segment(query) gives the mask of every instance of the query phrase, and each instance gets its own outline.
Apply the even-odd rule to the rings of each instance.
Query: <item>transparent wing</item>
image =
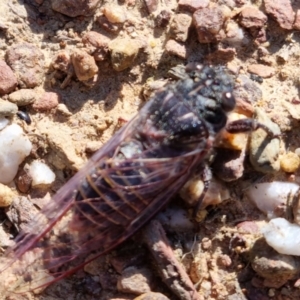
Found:
[[[82,170],[77,174],[54,196],[52,200],[34,219],[28,232],[20,234],[16,240],[16,245],[8,251],[3,259],[1,277],[4,283],[2,286],[6,293],[15,292],[20,293],[30,290],[44,287],[74,272],[93,259],[108,252],[133,234],[153,216],[180,188],[187,180],[193,167],[204,158],[205,151],[198,151],[181,155],[172,154],[159,155],[164,152],[159,143],[146,146],[138,146],[133,155],[126,156],[127,150],[135,145],[135,128],[141,124],[141,119],[148,119],[142,112],[124,127],[101,149],[94,156]],[[89,261],[84,261],[87,256],[91,257]]]

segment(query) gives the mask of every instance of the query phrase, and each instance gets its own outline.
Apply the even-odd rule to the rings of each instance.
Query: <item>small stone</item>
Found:
[[[82,0],[52,0],[51,5],[52,5],[52,9],[56,11],[66,15],[70,17],[74,17],[83,15],[84,16],[88,16],[92,14],[95,10],[100,0],[88,0],[90,1]]]
[[[278,138],[273,138],[269,136],[263,129],[257,129],[251,133],[250,146],[250,153],[249,155],[252,166],[258,171],[265,173],[273,173],[279,171],[280,167],[279,152],[280,154],[280,143]],[[263,124],[267,126],[274,134],[280,134],[280,129],[278,125],[271,121],[267,115],[262,109],[256,108],[255,111],[255,118],[258,122]]]
[[[42,95],[38,100],[33,103],[32,107],[34,110],[41,111],[45,111],[50,110],[58,106],[60,99],[60,95],[54,92],[46,92],[42,94]]]
[[[0,99],[0,116],[3,117],[10,117],[14,116],[17,113],[18,109],[17,105],[8,101]]]
[[[32,179],[32,186],[34,187],[38,187],[43,186],[43,187],[51,185],[53,183],[55,179],[55,175],[53,171],[44,163],[37,160],[35,160],[29,165],[28,169],[28,172]]]
[[[228,182],[236,180],[242,177],[244,172],[245,149],[244,151],[239,151],[230,149],[226,149],[224,148],[216,152],[217,153],[212,166],[215,174],[222,180],[226,182]]]
[[[72,114],[69,110],[65,104],[61,103],[60,102],[57,106],[57,112],[61,113],[63,115],[68,117],[73,115]]]
[[[17,80],[12,70],[5,62],[5,61],[0,60],[0,95],[4,95],[9,93],[13,91],[17,86]]]
[[[87,143],[85,148],[85,152],[90,153],[94,153],[100,149],[103,144],[102,142],[98,141],[92,141]]]
[[[280,254],[268,245],[264,239],[258,239],[252,247],[250,251],[251,266],[258,275],[264,278],[263,285],[270,288],[279,288],[287,282],[288,280],[293,278],[299,271],[299,258],[288,255]]]
[[[170,11],[166,10],[161,10],[163,11],[159,11],[161,12],[156,16],[155,21],[156,26],[164,28],[165,27],[168,25],[172,15]]]
[[[224,64],[234,59],[236,55],[236,49],[234,48],[221,48],[207,55],[206,58],[209,61],[213,62],[217,64]]]
[[[260,229],[258,225],[255,222],[251,221],[245,221],[236,225],[237,228],[240,233],[245,233],[256,234],[260,233]]]
[[[159,0],[145,0],[145,3],[149,14],[151,14],[155,12],[158,8],[159,4]]]
[[[288,152],[281,156],[280,161],[280,166],[282,170],[283,171],[289,173],[293,173],[297,171],[300,165],[300,159],[298,155],[296,153],[292,152]]]
[[[293,25],[293,29],[296,30],[298,30],[299,32],[300,28],[300,10],[299,8],[296,12],[295,20]]]
[[[186,41],[188,37],[188,33],[192,22],[192,18],[189,15],[185,14],[178,14],[174,16],[174,17],[171,24],[171,34],[177,42],[184,42]]]
[[[92,79],[98,72],[98,67],[93,57],[84,51],[77,49],[75,50],[74,50],[71,56],[72,61],[76,76],[77,76],[78,80],[82,81],[86,81]]]
[[[108,21],[106,17],[103,15],[101,15],[97,17],[97,21],[100,26],[106,31],[112,33],[117,33],[120,29],[120,24],[116,23],[114,24]]]
[[[236,104],[235,111],[248,117],[252,117],[254,110],[253,106],[254,104],[262,99],[262,92],[259,86],[248,77],[249,76],[244,75],[240,75],[236,80],[236,83],[234,89],[233,94],[236,100]]]
[[[133,299],[136,300],[170,300],[169,298],[160,293],[150,292],[148,293],[146,293],[135,298]]]
[[[208,0],[179,0],[178,5],[179,5],[179,9],[187,10],[191,12],[194,12],[199,9],[208,7],[210,1]]]
[[[31,44],[25,43],[16,44],[9,48],[6,54],[6,59],[8,64],[12,69],[17,77],[18,83],[22,88],[33,88],[41,84],[43,80],[44,76],[44,55],[39,48]]]
[[[187,58],[187,52],[186,45],[182,44],[179,43],[174,40],[170,39],[166,44],[165,47],[165,51],[169,54],[177,56],[180,58],[184,59]]]
[[[19,165],[22,163],[26,156],[28,156],[32,149],[32,145],[28,138],[24,133],[22,128],[18,124],[13,124],[4,128],[0,133],[0,182],[6,184],[10,183],[14,178],[17,173]]]
[[[128,68],[133,64],[135,59],[137,56],[139,49],[139,45],[135,41],[127,39],[119,38],[112,41],[109,46],[111,54],[111,59],[114,70],[115,70],[119,72],[124,70]]]
[[[10,206],[13,201],[14,197],[16,196],[14,192],[7,186],[3,184],[0,183],[0,207],[5,207]]]
[[[25,106],[31,104],[36,101],[37,95],[36,91],[35,91],[31,89],[21,89],[19,90],[14,92],[10,94],[9,93],[8,100],[13,103],[14,103],[18,106]]]
[[[150,286],[152,281],[152,276],[151,271],[145,268],[128,267],[124,271],[123,269],[122,275],[119,279],[118,282],[117,287],[120,292],[136,294],[141,294],[146,293],[151,291],[151,290]]]
[[[284,29],[290,30],[292,29],[295,17],[295,14],[292,7],[291,2],[290,0],[282,0],[278,1],[270,0],[264,0],[265,10],[266,8],[266,13],[271,15],[278,23],[280,27]]]
[[[222,30],[225,19],[224,15],[223,10],[217,7],[213,7],[211,8],[205,8],[196,10],[193,15],[193,23],[197,31],[198,37],[198,41],[201,43],[206,43],[217,42],[223,39],[225,35],[224,31]]]
[[[253,27],[257,28],[262,27],[266,24],[267,20],[267,16],[263,13],[257,8],[253,6],[250,6],[243,8],[239,16],[239,21],[242,26],[247,28],[251,28]]]
[[[253,64],[248,67],[248,72],[251,73],[255,74],[262,77],[263,78],[269,78],[275,75],[276,71],[275,68],[260,64]]]
[[[106,4],[102,9],[102,11],[105,16],[109,22],[114,23],[124,23],[127,19],[126,11],[125,11],[124,7],[117,4]]]
[[[58,70],[64,73],[68,73],[70,72],[72,67],[71,58],[69,52],[65,50],[62,50],[57,53],[53,59],[51,65],[53,69]]]
[[[82,40],[84,44],[90,48],[92,48],[93,52],[92,53],[96,61],[101,61],[105,59],[107,57],[109,49],[109,45],[110,39],[104,35],[94,31],[90,31],[83,36]]]
[[[24,168],[25,169],[21,169],[17,174],[15,178],[15,182],[17,187],[19,191],[23,193],[27,193],[30,189],[31,188],[32,178],[28,171]]]

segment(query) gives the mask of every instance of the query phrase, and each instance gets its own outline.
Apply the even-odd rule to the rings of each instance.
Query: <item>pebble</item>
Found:
[[[174,40],[170,39],[171,40],[168,40],[165,46],[165,51],[169,54],[174,55],[180,58],[185,59],[187,58],[187,52],[186,45],[182,44],[179,43]]]
[[[92,15],[100,1],[101,0],[88,0],[90,1],[82,0],[52,0],[51,2],[52,6],[52,9],[56,11],[66,15],[70,17],[83,16],[87,16]]]
[[[299,8],[296,12],[295,20],[293,25],[293,29],[296,30],[298,30],[299,32],[300,28],[300,10]]]
[[[146,293],[135,298],[132,300],[170,300],[169,298],[164,295],[160,293],[151,292],[147,292],[149,293]]]
[[[57,106],[57,111],[63,115],[67,117],[72,116],[72,114],[69,110],[65,104],[61,103],[60,102]]]
[[[236,100],[236,104],[235,111],[248,117],[252,117],[254,110],[253,106],[254,104],[262,99],[262,92],[259,86],[248,77],[249,76],[244,75],[240,75],[236,80],[234,89],[233,94]]]
[[[208,54],[205,58],[206,59],[217,64],[224,64],[234,59],[236,55],[236,49],[232,48],[220,48],[213,52]]]
[[[32,106],[33,109],[37,111],[45,111],[50,110],[58,106],[60,99],[60,95],[55,92],[44,92],[39,99],[34,102]]]
[[[90,48],[94,48],[92,53],[96,61],[101,61],[105,59],[107,57],[109,49],[109,45],[110,39],[104,35],[94,31],[89,31],[89,32],[85,34],[82,38],[82,42],[87,46]]]
[[[250,250],[251,265],[255,272],[260,276],[264,278],[263,285],[270,288],[279,288],[292,278],[300,271],[299,266],[300,266],[298,258],[289,255],[279,254],[269,246],[263,239],[258,239]]]
[[[283,154],[280,159],[280,162],[281,170],[288,173],[293,173],[297,171],[300,165],[300,159],[298,155],[296,153],[292,152],[288,152],[288,153]]]
[[[17,78],[19,84],[21,88],[33,88],[41,84],[44,78],[44,55],[39,48],[31,44],[25,43],[20,43],[12,46],[7,50],[6,55],[6,60],[8,64],[12,69]]]
[[[256,7],[252,6],[248,6],[241,10],[239,17],[239,22],[243,27],[248,28],[253,28],[253,27],[257,28],[262,27],[266,24],[267,20],[267,16]]]
[[[55,175],[53,171],[44,163],[37,160],[35,160],[29,165],[28,169],[28,173],[32,179],[32,187],[38,187],[43,186],[43,187],[51,185],[54,181],[55,179]]]
[[[255,74],[263,78],[269,78],[273,76],[274,76],[276,71],[275,68],[261,64],[253,64],[248,67],[248,72],[251,73]]]
[[[217,177],[226,182],[234,181],[242,177],[244,173],[245,148],[243,151],[239,151],[231,149],[227,149],[223,148],[224,149],[218,149],[216,156],[212,165],[213,170]],[[242,144],[246,147],[246,143]]]
[[[82,50],[77,49],[72,52],[71,57],[76,76],[77,76],[78,80],[82,81],[86,81],[95,77],[98,73],[98,67],[93,56],[89,55],[89,54]]]
[[[14,199],[16,195],[15,194],[9,187],[5,185],[0,183],[0,207],[5,207],[10,206]]]
[[[103,14],[104,14],[108,21],[114,24],[115,23],[124,23],[127,19],[127,15],[124,7],[117,4],[106,4],[102,9]]]
[[[292,7],[291,2],[290,0],[282,0],[278,1],[270,0],[264,0],[264,4],[265,8],[267,14],[271,15],[278,23],[280,27],[284,29],[291,30],[293,27],[294,20],[295,18],[295,14]]]
[[[14,92],[8,95],[8,99],[10,102],[15,103],[18,107],[21,106],[25,106],[31,104],[36,101],[37,95],[37,94],[35,90],[29,89],[21,89],[19,90]]]
[[[145,293],[150,292],[151,290],[150,286],[153,280],[151,271],[149,269],[143,268],[129,267],[125,269],[124,269],[121,276],[118,281],[117,286],[118,291],[126,293],[130,293],[139,295]]]
[[[10,117],[14,116],[17,112],[18,110],[18,106],[15,104],[5,100],[0,99],[0,117]]]
[[[170,11],[166,10],[161,10],[157,16],[156,15],[155,22],[156,26],[159,27],[165,28],[169,23],[172,16],[172,13]]]
[[[175,40],[179,42],[184,42],[186,41],[188,37],[188,33],[192,22],[192,17],[186,14],[176,14],[173,19],[170,27],[171,33]]]
[[[268,137],[267,133],[262,129],[258,129],[251,132],[249,155],[252,166],[258,171],[265,173],[273,173],[279,171],[280,167],[279,152],[280,154],[280,142],[278,138],[272,138]],[[281,133],[278,125],[271,121],[267,115],[262,109],[256,108],[255,111],[255,119],[259,122],[265,125],[275,134],[279,134]]]
[[[156,12],[156,11],[158,8],[159,4],[159,0],[145,0],[145,3],[149,14],[151,14],[155,12]]]
[[[98,141],[90,141],[89,143],[88,141],[85,148],[85,152],[90,153],[94,153],[100,149],[103,144],[102,142]]]
[[[0,61],[0,95],[4,95],[14,91],[17,86],[17,79],[14,74],[11,68],[7,65],[5,61],[1,60]]]
[[[22,163],[26,156],[30,154],[32,147],[32,145],[27,136],[24,135],[23,130],[20,126],[16,124],[12,124],[4,128],[0,133],[0,182],[6,184],[10,183],[14,178],[17,173],[19,165]]]
[[[25,168],[20,170],[19,171],[15,178],[15,182],[17,187],[19,191],[23,193],[27,193],[30,189],[31,188],[32,178],[29,173],[27,169]]]
[[[202,176],[199,176],[199,174],[196,174],[181,188],[180,193],[181,198],[190,206],[195,207],[198,203],[203,191],[204,187]],[[216,205],[229,198],[230,198],[229,192],[226,186],[218,180],[213,177],[210,181],[209,186],[201,205],[201,209],[205,209],[208,205]]]
[[[208,7],[210,1],[208,0],[179,0],[178,5],[180,10],[186,10],[191,12],[195,12],[196,10]]]
[[[2,116],[0,116],[0,131],[6,127],[9,123],[10,122],[9,119],[6,118]]]
[[[118,71],[119,72],[131,67],[134,62],[136,57],[137,57],[139,50],[139,46],[137,42],[133,40],[120,38],[116,38],[118,39],[113,40],[109,45],[111,56],[111,60],[114,70]]]
[[[221,41],[225,37],[225,33],[222,29],[225,19],[224,13],[221,8],[215,7],[205,8],[196,10],[193,15],[193,23],[196,29],[198,37],[198,41],[201,43],[209,43]]]

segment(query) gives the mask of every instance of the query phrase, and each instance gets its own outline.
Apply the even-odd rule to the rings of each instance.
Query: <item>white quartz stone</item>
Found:
[[[51,185],[54,181],[55,179],[55,175],[53,171],[44,163],[37,160],[34,160],[30,165],[28,171],[32,178],[32,186],[47,185]]]
[[[12,124],[4,128],[0,133],[0,183],[8,184],[13,180],[18,170],[19,165],[22,163],[26,156],[28,156],[32,149],[32,145],[28,137],[24,134],[23,130],[20,126],[16,124]]]

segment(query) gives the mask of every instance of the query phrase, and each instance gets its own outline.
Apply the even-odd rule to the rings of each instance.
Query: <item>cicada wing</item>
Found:
[[[2,274],[9,274],[9,287],[16,292],[23,292],[33,289],[37,289],[56,281],[75,271],[93,259],[109,251],[132,235],[154,215],[186,181],[189,175],[188,169],[193,162],[194,158],[190,157],[185,160],[181,158],[155,160],[147,159],[138,161],[144,173],[136,169],[136,164],[123,162],[124,167],[106,169],[97,179],[100,183],[98,187],[100,193],[98,198],[75,200],[73,194],[63,191],[65,196],[69,196],[71,200],[62,202],[62,196],[56,196],[54,199],[57,205],[61,204],[65,211],[61,212],[57,207],[56,211],[52,205],[43,209],[37,220],[40,226],[44,226],[40,231],[32,232],[19,238],[17,245],[10,251],[9,268]],[[46,222],[51,221],[51,229]],[[38,226],[34,224],[34,228],[38,231]],[[89,255],[89,261],[83,260]]]

